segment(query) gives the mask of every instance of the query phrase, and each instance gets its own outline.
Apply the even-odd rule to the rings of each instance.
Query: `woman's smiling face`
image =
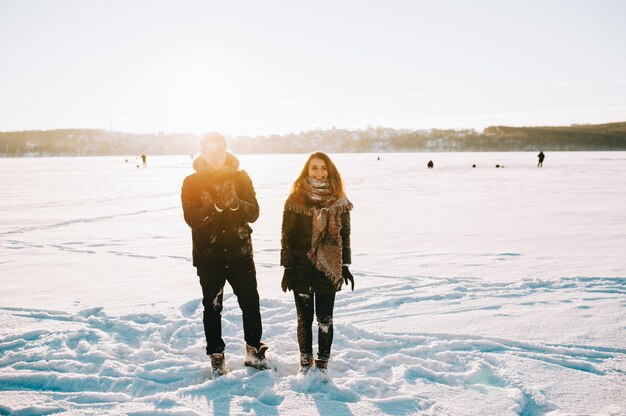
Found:
[[[312,158],[309,164],[308,173],[309,177],[319,180],[328,178],[328,172],[327,167],[325,163],[322,159],[316,158]]]

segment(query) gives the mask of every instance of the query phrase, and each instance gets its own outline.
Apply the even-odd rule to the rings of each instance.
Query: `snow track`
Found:
[[[588,345],[542,343],[472,334],[421,332],[419,323],[440,314],[494,313],[506,308],[528,308],[529,299],[541,294],[566,291],[569,298],[582,298],[601,292],[617,303],[626,286],[624,279],[586,278],[487,285],[472,279],[415,278],[414,284],[403,282],[382,287],[374,298],[367,289],[338,297],[334,349],[329,372],[331,380],[325,384],[321,375],[296,376],[298,359],[292,298],[262,300],[265,339],[271,346],[269,354],[278,371],[257,372],[243,366],[243,336],[239,309],[233,296],[226,295],[223,326],[230,374],[212,381],[204,347],[200,299],[184,303],[175,315],[141,313],[112,316],[99,306],[74,313],[20,308],[0,308],[3,317],[31,321],[42,328],[0,338],[0,390],[17,401],[21,395],[35,392],[35,407],[5,408],[4,413],[45,414],[63,412],[149,414],[183,414],[226,413],[289,414],[293,409],[314,414],[333,409],[340,414],[408,414],[412,413],[455,414],[540,414],[563,409],[566,414],[573,398],[567,396],[563,385],[583,382],[596,399],[587,403],[594,412],[605,407],[605,414],[626,410],[614,400],[626,394],[626,349]],[[397,333],[367,329],[380,320],[394,323],[386,314],[401,309],[412,309],[415,333]],[[421,316],[414,306],[426,303],[434,315]],[[466,307],[474,298],[492,307]],[[537,389],[537,373],[547,380]],[[557,305],[571,305],[556,300]]]

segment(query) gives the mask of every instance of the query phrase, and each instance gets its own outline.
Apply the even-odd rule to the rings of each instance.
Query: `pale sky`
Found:
[[[213,129],[230,135],[298,132],[315,128],[364,128],[369,125],[399,128],[479,128],[491,125],[556,125],[626,121],[626,0],[460,1],[295,1],[184,1],[0,0],[0,131],[65,128],[99,128],[133,132],[201,132]]]

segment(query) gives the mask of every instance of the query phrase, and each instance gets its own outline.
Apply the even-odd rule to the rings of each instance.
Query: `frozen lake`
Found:
[[[199,284],[191,263],[191,237],[180,207],[180,190],[184,177],[192,172],[190,156],[149,156],[147,168],[136,167],[137,159],[120,157],[0,159],[0,413],[59,414],[228,414],[352,414],[626,414],[626,152],[548,152],[542,169],[536,168],[536,153],[432,153],[376,154],[338,154],[333,157],[345,180],[352,203],[352,253],[356,290],[339,292],[335,310],[336,335],[329,372],[332,382],[297,378],[297,349],[293,300],[280,291],[279,251],[282,204],[307,155],[238,155],[254,182],[261,210],[253,235],[265,336],[277,372],[255,373],[243,367],[243,341],[240,312],[228,286],[224,312],[224,330],[231,373],[215,382],[207,378]],[[433,159],[434,170],[425,167]]]

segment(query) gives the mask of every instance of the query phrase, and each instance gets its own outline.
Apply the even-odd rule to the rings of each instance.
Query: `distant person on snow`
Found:
[[[428,170],[429,169],[433,169],[434,168],[434,164],[432,160],[430,160],[427,165]]]
[[[540,151],[540,152],[537,157],[538,157],[538,167],[542,167],[544,159],[545,159],[545,155],[544,155],[543,151]]]
[[[144,154],[143,154],[140,156],[142,160],[143,167],[146,167],[147,165],[147,156]]]
[[[297,315],[297,336],[300,354],[300,374],[306,374],[313,365],[312,332],[313,316],[315,311],[318,324],[318,352],[315,361],[316,368],[325,373],[330,356],[333,337],[333,311],[336,292],[340,290],[343,284],[350,284],[354,291],[354,279],[347,266],[351,263],[350,236],[350,211],[353,207],[350,201],[346,198],[343,181],[336,167],[327,155],[321,152],[314,152],[308,158],[300,174],[293,184],[289,195],[284,206],[281,241],[281,265],[285,267],[281,286],[283,291],[293,290]]]
[[[185,220],[192,230],[193,253],[193,264],[196,268],[203,294],[202,302],[204,307],[203,321],[207,345],[206,352],[210,355],[214,375],[219,376],[227,371],[225,363],[225,346],[221,330],[221,315],[225,282],[229,281],[243,314],[243,327],[246,344],[245,365],[261,369],[269,368],[265,355],[268,346],[261,342],[262,327],[251,236],[252,230],[249,225],[259,217],[259,207],[252,182],[247,173],[239,168],[239,160],[226,151],[226,139],[220,133],[207,133],[200,139],[201,155],[193,161],[194,173],[186,177],[183,183],[181,197]]]

